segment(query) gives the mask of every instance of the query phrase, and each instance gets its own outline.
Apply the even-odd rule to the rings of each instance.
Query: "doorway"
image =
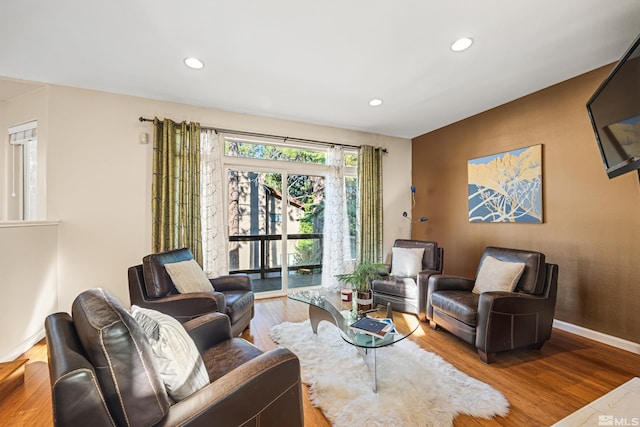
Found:
[[[291,173],[287,171],[262,171],[251,168],[234,167],[227,170],[228,194],[229,261],[230,273],[246,273],[251,275],[255,293],[284,293],[289,289],[316,286],[321,284],[322,267],[325,182],[324,176],[319,174]]]

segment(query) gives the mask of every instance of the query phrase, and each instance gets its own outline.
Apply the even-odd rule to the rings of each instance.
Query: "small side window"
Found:
[[[7,168],[9,188],[7,204],[8,212],[8,219],[20,220],[37,220],[37,120],[26,123],[10,127],[8,131],[10,148],[9,159],[9,168]]]

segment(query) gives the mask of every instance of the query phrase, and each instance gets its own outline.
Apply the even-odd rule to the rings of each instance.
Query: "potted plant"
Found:
[[[373,304],[373,297],[371,289],[371,281],[382,277],[381,272],[386,268],[383,264],[367,262],[361,262],[356,267],[354,271],[350,273],[341,274],[334,276],[340,281],[352,287],[355,291],[355,299],[356,300],[358,312],[371,309]]]

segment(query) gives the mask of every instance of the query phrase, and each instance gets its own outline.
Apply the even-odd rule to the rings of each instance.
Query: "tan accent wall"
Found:
[[[640,182],[635,172],[609,180],[606,175],[585,107],[586,102],[611,69],[609,65],[416,138],[412,142],[412,177],[417,191],[413,217],[428,216],[430,221],[413,225],[412,235],[416,238],[436,239],[445,250],[445,273],[474,277],[483,248],[490,245],[537,250],[546,254],[548,262],[559,264],[559,284],[556,319],[634,342],[640,342]],[[468,223],[467,160],[536,144],[543,144],[543,224]]]

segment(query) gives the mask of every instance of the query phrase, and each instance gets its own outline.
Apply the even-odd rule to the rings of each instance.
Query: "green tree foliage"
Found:
[[[326,153],[323,151],[316,151],[308,149],[295,148],[264,144],[256,144],[243,141],[238,141],[227,139],[225,142],[225,154],[237,157],[286,161],[303,163],[326,164]]]

